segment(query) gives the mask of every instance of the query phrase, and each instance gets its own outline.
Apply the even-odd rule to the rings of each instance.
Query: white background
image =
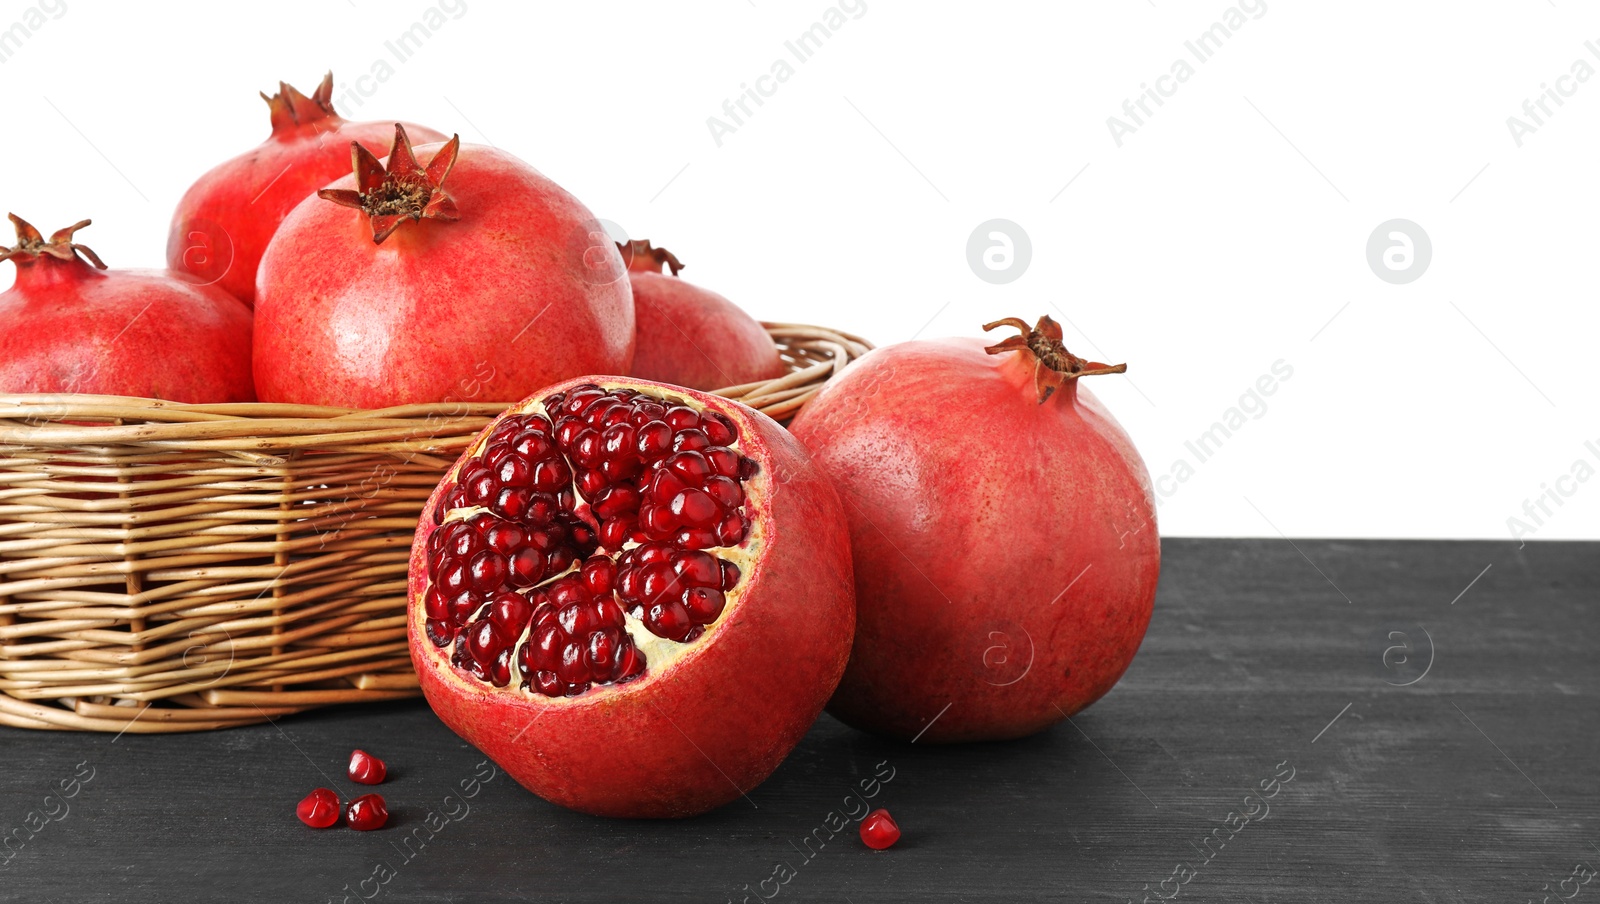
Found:
[[[1203,65],[1183,47],[1224,16],[1225,3],[1125,0],[1090,4],[916,5],[867,0],[808,62],[795,63],[784,45],[823,17],[826,4],[736,0],[671,7],[496,4],[479,0],[442,6],[445,22],[403,63],[385,45],[424,17],[427,3],[119,4],[45,0],[45,22],[0,65],[7,106],[0,203],[47,231],[86,216],[96,221],[81,237],[113,266],[161,266],[170,209],[195,175],[267,137],[267,109],[255,95],[284,79],[309,92],[331,67],[338,97],[383,59],[393,74],[340,106],[347,119],[405,118],[517,153],[583,199],[597,215],[678,252],[689,277],[738,301],[762,319],[826,323],[887,343],[923,336],[979,334],[978,324],[1005,316],[1064,315],[1075,352],[1129,365],[1128,377],[1094,377],[1093,390],[1112,408],[1160,477],[1278,359],[1294,369],[1267,405],[1161,503],[1164,534],[1510,538],[1508,523],[1580,459],[1600,469],[1600,406],[1595,403],[1595,250],[1600,244],[1600,76],[1581,84],[1519,148],[1505,121],[1581,58],[1600,68],[1585,39],[1600,41],[1600,13],[1568,0],[1471,4],[1265,4]],[[1369,269],[1364,247],[1375,226],[1394,217],[1416,221],[1432,237],[1433,262],[1416,282],[1392,286]],[[1020,223],[1032,240],[1031,266],[1009,285],[982,282],[967,264],[966,241],[979,223],[997,217]],[[1197,70],[1119,149],[1105,121],[1182,57]],[[797,71],[718,147],[706,119],[785,56]],[[1533,538],[1600,537],[1600,477],[1578,484]],[[36,4],[0,3],[0,30],[21,21]]]

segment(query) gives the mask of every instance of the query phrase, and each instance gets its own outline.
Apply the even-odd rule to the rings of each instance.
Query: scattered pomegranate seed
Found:
[[[360,796],[350,801],[346,808],[346,820],[351,828],[361,831],[367,831],[382,828],[386,823],[389,816],[385,801],[381,795],[373,793]]]
[[[860,825],[860,836],[867,846],[875,850],[884,850],[895,844],[901,835],[898,825],[886,809],[880,808],[869,813]]]
[[[333,790],[325,788],[316,788],[301,801],[296,810],[298,818],[309,827],[320,829],[330,827],[338,822],[340,813],[339,799]]]
[[[387,771],[385,762],[361,749],[357,749],[352,752],[348,767],[348,775],[351,780],[361,784],[374,785],[382,783],[386,777]]]

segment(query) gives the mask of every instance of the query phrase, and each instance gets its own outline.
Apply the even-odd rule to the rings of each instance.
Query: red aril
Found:
[[[843,671],[852,633],[853,599],[848,537],[836,494],[788,433],[766,416],[720,397],[636,379],[593,376],[551,387],[498,418],[457,461],[425,508],[410,559],[409,641],[422,689],[439,718],[533,792],[563,806],[600,816],[686,817],[732,801],[763,781],[810,727]]]
[[[384,761],[360,749],[356,749],[352,754],[347,769],[348,776],[352,781],[362,784],[374,785],[382,783],[386,777],[387,773]]]
[[[637,347],[631,374],[644,379],[708,390],[774,379],[787,373],[776,346],[761,324],[724,297],[677,277],[684,265],[667,249],[652,247],[647,239],[617,245],[627,263],[635,303]]]
[[[0,392],[106,394],[202,403],[254,401],[250,362],[251,313],[242,303],[217,288],[194,284],[169,271],[109,270],[91,250],[73,242],[73,233],[91,223],[88,219],[54,233],[47,242],[34,227],[12,214],[18,242],[12,249],[0,248],[0,260],[11,260],[18,268],[14,285],[0,296]]]
[[[540,386],[584,373],[625,373],[633,357],[633,302],[619,255],[584,205],[525,163],[497,149],[451,142],[413,149],[399,124],[386,169],[361,145],[350,146],[356,172],[303,202],[285,219],[263,257],[257,280],[255,362],[257,387],[263,400],[371,408],[413,403],[456,401],[499,402],[521,398]]]
[[[1066,718],[1105,694],[1127,669],[1147,628],[1157,583],[1160,553],[1150,479],[1130,439],[1078,378],[1125,370],[1085,361],[1066,351],[1059,326],[1046,317],[1034,328],[1015,318],[986,326],[1014,326],[1024,334],[988,347],[978,339],[914,341],[874,350],[826,386],[801,412],[791,427],[839,489],[851,524],[859,608],[853,658],[828,710],[848,724],[897,737],[933,742],[1004,739],[1028,735]]]
[[[361,831],[368,831],[382,828],[387,822],[389,814],[384,798],[380,794],[372,793],[353,798],[346,806],[345,817],[350,828]]]
[[[868,814],[861,823],[859,833],[862,840],[869,848],[876,850],[884,850],[894,845],[902,835],[896,822],[886,809],[880,807]]]
[[[340,817],[340,807],[338,797],[330,788],[316,788],[297,805],[297,816],[307,826],[320,829],[329,827],[337,823]]]
[[[349,122],[337,115],[331,102],[333,83],[330,71],[310,98],[283,82],[277,95],[261,97],[269,104],[272,134],[259,146],[209,170],[187,190],[174,213],[167,245],[168,266],[205,283],[213,283],[249,305],[254,305],[256,269],[270,239],[289,211],[318,189],[349,173],[351,141],[357,142],[375,153],[383,153],[393,135],[393,122]],[[419,142],[443,141],[446,136],[424,127],[408,124],[408,130]]]

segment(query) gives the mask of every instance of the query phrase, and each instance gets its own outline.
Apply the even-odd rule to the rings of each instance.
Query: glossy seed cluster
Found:
[[[593,685],[625,681],[644,672],[647,662],[626,629],[626,612],[657,637],[690,643],[720,616],[741,575],[737,566],[705,550],[741,544],[751,528],[744,485],[760,468],[737,450],[738,430],[728,417],[624,388],[607,391],[587,383],[543,400],[546,413],[508,416],[495,425],[480,455],[465,463],[433,514],[438,525],[427,542],[428,586],[424,599],[426,635],[438,647],[451,647],[451,661],[465,673],[500,688],[520,679],[521,686],[550,696],[577,695]]]

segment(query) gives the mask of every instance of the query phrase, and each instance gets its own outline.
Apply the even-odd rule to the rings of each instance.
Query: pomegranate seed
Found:
[[[527,626],[533,611],[533,607],[528,600],[519,594],[511,592],[503,592],[496,595],[491,604],[490,617],[498,639],[503,643],[511,643],[518,639]]]
[[[731,510],[736,509],[743,504],[745,498],[743,490],[739,483],[735,480],[720,474],[707,479],[705,486],[706,492],[725,510]]]
[[[710,467],[703,455],[694,451],[681,451],[673,454],[665,460],[665,466],[688,484],[701,484],[711,473]]]
[[[369,831],[381,828],[386,824],[389,814],[384,800],[381,795],[373,793],[360,796],[349,802],[346,808],[345,816],[350,828],[361,831]]]
[[[697,625],[706,625],[716,620],[723,611],[726,599],[720,590],[701,587],[693,587],[684,594],[684,604],[693,623]]]
[[[672,567],[685,585],[692,587],[720,588],[722,581],[721,571],[716,557],[701,551],[684,551],[674,555],[672,559]]]
[[[339,799],[333,790],[325,788],[316,788],[298,803],[296,810],[298,818],[306,825],[318,829],[327,828],[337,823],[340,815]]]
[[[721,518],[722,514],[720,508],[712,497],[702,490],[689,488],[675,496],[669,506],[671,512],[681,524],[696,528],[705,528],[716,524]]]
[[[731,546],[739,544],[745,536],[747,524],[739,514],[734,514],[727,517],[719,526],[717,530],[717,539],[721,544]]]
[[[449,605],[437,586],[432,586],[424,596],[424,609],[428,618],[443,621],[449,619],[450,615]]]
[[[713,411],[706,411],[701,414],[701,424],[702,428],[712,443],[718,446],[727,446],[738,440],[738,432],[732,420],[722,413]]]
[[[673,432],[671,427],[662,421],[657,420],[646,423],[637,430],[636,449],[641,458],[653,460],[663,457],[671,451]]]
[[[437,647],[443,647],[449,644],[453,637],[453,625],[448,621],[428,619],[425,623],[425,633],[429,640]]]
[[[374,785],[382,783],[385,779],[387,774],[386,765],[382,760],[360,749],[356,749],[352,752],[347,770],[349,778],[353,781],[361,784]]]
[[[715,446],[702,451],[716,475],[727,478],[736,478],[739,472],[740,458],[738,453],[725,447]]]
[[[665,422],[676,432],[698,427],[701,423],[699,414],[691,408],[679,405],[668,408],[665,414]]]
[[[694,626],[690,614],[682,602],[675,598],[650,605],[643,620],[647,628],[656,635],[671,640],[682,641]]]
[[[616,573],[616,566],[610,558],[603,556],[594,556],[586,560],[581,571],[584,587],[592,594],[598,595],[611,593]]]
[[[725,592],[733,589],[739,582],[741,575],[740,569],[734,564],[725,560],[720,560],[721,579],[721,587]]]
[[[870,812],[860,825],[860,836],[867,846],[875,850],[884,850],[892,846],[899,840],[901,833],[897,824],[886,809],[880,808]]]
[[[561,653],[561,657],[556,669],[556,673],[562,680],[571,684],[586,684],[590,679],[590,671],[584,660],[584,646],[574,640],[565,645]]]
[[[490,550],[486,550],[470,560],[468,580],[473,590],[483,594],[500,588],[507,574],[507,564],[504,557]]]
[[[680,451],[689,450],[696,451],[704,450],[713,444],[701,430],[691,428],[680,432],[675,435],[673,441],[673,451]]]

